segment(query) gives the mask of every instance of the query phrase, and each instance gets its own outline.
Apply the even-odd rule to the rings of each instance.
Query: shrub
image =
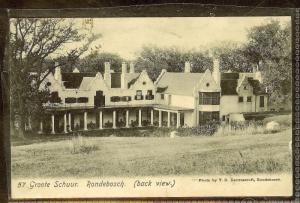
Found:
[[[233,122],[229,124],[224,124],[219,126],[219,127],[215,133],[216,136],[220,136],[237,135],[246,135],[263,134],[267,132],[264,127],[263,122],[259,121],[247,121],[243,122]]]
[[[207,123],[196,127],[182,128],[178,129],[180,136],[210,136],[214,134],[217,131],[220,124],[220,123],[216,121],[212,121]]]
[[[98,150],[98,146],[93,143],[92,144],[91,138],[83,137],[79,132],[78,134],[74,134],[76,135],[72,137],[69,142],[69,148],[71,153],[74,154],[80,154],[78,153],[84,154],[88,154],[94,151]]]

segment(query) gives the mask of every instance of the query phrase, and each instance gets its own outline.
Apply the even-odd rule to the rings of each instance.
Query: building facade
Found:
[[[54,73],[50,73],[44,82],[51,94],[50,100],[44,104],[47,114],[47,118],[40,122],[40,132],[53,133],[66,133],[75,131],[113,128],[123,128],[153,126],[162,127],[174,127],[178,128],[183,126],[194,127],[213,120],[229,121],[238,115],[249,112],[259,112],[268,110],[268,97],[266,93],[261,87],[261,74],[257,69],[250,73],[221,73],[219,69],[219,61],[215,59],[212,73],[208,68],[204,73],[192,73],[190,62],[185,63],[184,72],[168,72],[164,69],[154,83],[145,70],[139,73],[135,72],[133,63],[128,68],[126,63],[122,63],[121,73],[117,73],[111,70],[110,63],[106,62],[104,73],[80,73],[77,68],[71,73],[63,73],[58,65],[55,69]]]

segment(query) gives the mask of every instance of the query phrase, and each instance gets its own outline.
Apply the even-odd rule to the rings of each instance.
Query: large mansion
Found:
[[[178,128],[183,126],[194,127],[214,120],[229,121],[248,112],[259,112],[268,110],[268,97],[265,91],[261,86],[262,75],[256,67],[252,73],[235,73],[229,72],[221,73],[219,69],[219,61],[214,59],[213,71],[207,70],[203,73],[192,73],[190,63],[185,63],[184,72],[168,72],[164,69],[154,83],[145,71],[135,72],[133,63],[128,67],[126,63],[122,64],[121,72],[115,72],[111,70],[110,63],[106,62],[104,73],[81,73],[76,69],[70,73],[61,72],[60,67],[56,67],[54,72],[48,75],[45,82],[51,93],[50,101],[44,104],[49,118],[40,122],[40,132],[55,133],[67,133],[73,131],[112,128],[123,128],[148,126],[167,127],[174,127]]]

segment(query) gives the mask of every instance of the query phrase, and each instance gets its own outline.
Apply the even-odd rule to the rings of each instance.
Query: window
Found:
[[[164,94],[160,94],[161,101],[162,100],[164,100]]]
[[[146,99],[149,100],[153,100],[154,99],[154,95],[146,95]]]
[[[252,97],[250,96],[247,97],[247,102],[252,102]]]
[[[146,85],[146,82],[144,80],[142,84],[145,85]]]
[[[123,101],[128,102],[126,101],[131,101],[131,97],[129,96],[122,96],[120,100]]]
[[[243,101],[243,97],[239,97],[238,100],[239,103],[242,103]]]
[[[86,97],[79,97],[78,99],[77,97],[77,102],[80,103],[88,103],[88,98]]]
[[[244,90],[247,90],[247,86],[244,86]]]
[[[147,90],[146,100],[153,100],[154,98],[154,96],[152,90]]]
[[[219,111],[215,111],[213,112],[199,112],[199,124],[204,124],[211,121],[219,121],[220,117],[219,119]]]
[[[142,90],[137,90],[136,93],[135,100],[143,100]]]
[[[260,105],[258,106],[263,107],[264,107],[264,96],[260,96]]]
[[[74,97],[69,97],[65,98],[65,103],[76,103],[76,98]]]
[[[111,98],[111,102],[119,102],[121,100],[119,96],[112,96]]]
[[[219,105],[220,103],[220,93],[218,92],[199,92],[199,105]]]

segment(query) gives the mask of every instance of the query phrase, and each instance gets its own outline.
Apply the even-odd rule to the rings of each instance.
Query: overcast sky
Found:
[[[290,17],[196,17],[186,18],[188,17],[177,18],[171,17],[173,18],[93,18],[93,27],[90,31],[96,34],[102,33],[102,37],[93,43],[92,48],[95,46],[101,46],[100,52],[106,52],[117,53],[122,57],[129,60],[133,60],[144,45],[154,45],[160,47],[178,46],[181,49],[199,49],[212,46],[221,41],[234,41],[240,43],[246,42],[247,33],[247,29],[259,25],[269,22],[272,19],[277,19],[283,24],[290,23]],[[78,21],[77,25],[82,26],[82,19],[77,19]]]

